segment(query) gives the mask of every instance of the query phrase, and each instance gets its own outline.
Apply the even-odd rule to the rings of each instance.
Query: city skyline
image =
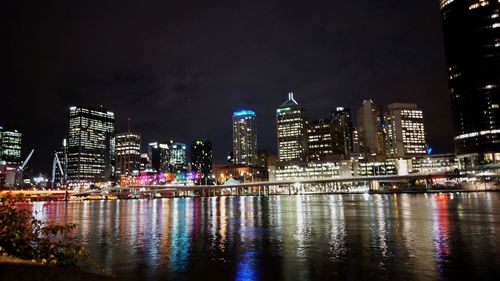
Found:
[[[70,129],[68,133],[62,137],[62,143],[70,136],[67,134],[71,132],[71,119],[72,113],[75,109],[94,110],[102,110],[102,114],[111,114],[113,117],[113,123],[120,118],[117,116],[115,121],[115,115],[113,111],[109,109],[105,108],[101,106],[97,107],[87,106],[70,106],[69,109],[70,116],[69,117]],[[146,153],[150,154],[151,145],[157,144],[159,142],[152,142],[152,140],[148,140],[142,139],[140,142],[141,144],[139,148],[140,153]],[[254,119],[256,114],[254,111],[246,110],[240,110],[232,113],[232,122],[234,123],[236,118],[240,116],[244,117],[247,115],[253,116]],[[228,161],[228,157],[229,153],[234,153],[234,149],[232,145],[226,149],[229,152],[224,155],[218,155],[220,159],[213,159],[214,163],[225,163]],[[277,156],[279,155],[279,141],[276,137],[276,143],[275,147],[271,148],[262,148],[258,146],[255,148],[257,149],[255,153],[257,153],[257,150],[269,151]],[[313,120],[308,116],[308,112],[307,108],[302,107],[307,113],[305,117],[305,121],[311,123],[312,122],[323,121],[323,122],[327,119],[319,119]],[[130,132],[126,130],[122,130],[115,128],[114,129],[116,136],[130,134]],[[35,174],[41,173],[45,173],[48,175],[48,171],[52,165],[47,166],[35,171],[34,170]],[[354,119],[354,125],[352,129],[355,130],[359,128],[359,117],[356,119]],[[170,140],[164,143],[169,145],[181,145],[186,146],[182,143],[172,143],[174,140]],[[304,127],[304,132],[302,135],[304,139],[307,139],[309,134]],[[180,140],[187,143],[198,140],[193,137],[189,140]],[[293,96],[293,92],[288,93],[288,98],[294,101]],[[141,135],[141,128],[134,128],[137,134]],[[312,158],[310,159],[306,157],[304,161],[315,161],[320,160]],[[61,149],[61,145],[53,152],[51,152],[51,157],[53,157],[53,154]],[[21,164],[24,159],[25,155],[23,154],[19,156]],[[22,151],[26,150],[24,142],[21,146]],[[191,151],[185,149],[187,153],[185,157],[188,157]],[[386,111],[385,107],[380,106],[383,108],[379,113],[382,113]],[[129,131],[131,118],[129,116],[128,121]],[[283,104],[276,108],[278,109],[277,114],[279,114],[279,108],[283,107]],[[364,100],[361,105],[368,101],[373,102],[372,100]],[[336,110],[340,109],[344,110],[344,107],[337,107]],[[276,123],[272,124],[268,124],[276,128]],[[335,110],[331,110],[330,114],[333,114]],[[332,115],[330,120],[333,120],[333,115]],[[168,137],[165,137],[161,139],[168,139]],[[442,153],[449,153],[449,151],[446,151]],[[382,156],[385,157],[385,151]],[[333,150],[331,154],[335,154]],[[15,129],[16,133],[19,130]],[[308,152],[303,155],[309,154]],[[233,133],[233,139],[234,137],[234,131]],[[350,152],[356,152],[354,150]],[[31,162],[29,166],[32,166]],[[118,176],[121,173],[117,173]],[[19,132],[22,134],[24,132]],[[390,106],[391,104],[386,105]]]
[[[174,140],[155,142],[141,140],[140,132],[130,133],[130,117],[128,132],[115,129],[115,113],[104,107],[93,107],[71,106],[69,110],[69,128],[67,137],[70,143],[81,142],[85,156],[92,150],[93,156],[97,162],[85,168],[91,161],[76,161],[69,160],[70,182],[77,183],[72,178],[71,166],[83,164],[84,169],[97,168],[100,174],[109,179],[113,178],[118,179],[122,175],[130,175],[145,172],[157,172],[155,173],[197,171],[196,164],[187,161],[189,156],[193,157],[192,151],[183,143],[174,143]],[[307,109],[301,106],[294,98],[294,93],[289,92],[287,100],[276,109],[277,139],[276,151],[271,150],[271,154],[278,159],[278,163],[284,167],[294,164],[317,163],[338,163],[342,160],[363,159],[376,162],[383,159],[406,158],[414,156],[424,156],[431,153],[432,149],[424,138],[419,141],[421,148],[419,154],[405,154],[391,155],[389,146],[383,145],[380,153],[374,159],[368,144],[369,136],[361,133],[361,141],[357,148],[348,144],[355,136],[363,125],[359,124],[360,117],[352,124],[348,121],[338,122],[339,114],[350,114],[350,108],[338,107],[330,112],[330,117],[314,120],[310,120],[307,115]],[[394,137],[391,132],[389,124],[393,122],[389,116],[395,108],[405,108],[416,109],[416,104],[393,103],[388,105],[386,109],[379,110],[372,100],[363,100],[358,114],[366,104],[371,105],[374,116],[378,121],[375,130],[380,131],[381,143],[385,142]],[[234,158],[234,140],[239,138],[235,130],[242,121],[253,120],[244,126],[243,131],[251,131],[251,139],[256,140],[256,134],[255,124],[256,112],[249,110],[243,110],[232,113],[233,145],[232,157],[219,162],[211,160],[215,164],[230,162],[236,166],[240,165],[259,166],[257,159],[252,163],[241,162]],[[319,137],[327,132],[330,145],[318,149],[312,140]],[[301,128],[295,133],[296,124],[292,124],[298,115],[291,109],[299,109],[301,118]],[[103,166],[99,157],[105,159],[108,153],[94,153],[100,149],[109,150],[111,161],[103,161],[109,163]],[[425,135],[424,124],[422,116],[422,109],[417,110],[421,134]],[[286,143],[293,139],[302,143],[299,150],[294,146],[282,146],[282,141]],[[142,167],[140,154],[147,155],[150,167]],[[253,148],[255,159],[260,152],[268,154],[267,150],[261,150],[258,146]],[[121,140],[124,136],[137,138],[137,144],[130,146],[131,139]],[[67,138],[63,138],[63,146],[54,152],[60,154],[66,147]],[[57,179],[60,175],[53,161],[53,174]],[[62,166],[66,166],[66,155],[59,155]],[[124,148],[131,155],[125,156],[121,152]],[[129,160],[129,164],[123,164],[122,156]],[[412,118],[417,117],[412,115],[406,122],[413,124]],[[23,158],[18,155],[18,163],[23,163]],[[316,131],[313,127],[318,125],[323,129]],[[125,165],[135,165],[136,168],[125,168]],[[410,129],[408,137],[413,138],[413,133]],[[175,152],[179,146],[182,155]],[[108,136],[102,135],[105,131],[112,134]],[[192,144],[200,140],[193,139]],[[394,124],[402,124],[400,120]],[[399,142],[407,142],[400,138]],[[81,147],[74,151],[82,151]],[[101,173],[109,168],[109,172]],[[284,119],[290,119],[290,124]],[[137,157],[133,161],[130,157]],[[319,157],[317,152],[324,156]],[[126,169],[126,174],[121,170]],[[163,149],[167,152],[159,152]],[[290,155],[296,155],[289,159]],[[292,139],[287,139],[293,135]],[[348,148],[343,147],[347,144]]]
[[[362,99],[372,98],[379,106],[395,102],[416,103],[423,109],[428,120],[441,120],[441,124],[432,123],[427,127],[429,141],[436,153],[453,151],[452,140],[453,133],[447,85],[439,5],[435,0],[399,3],[364,1],[357,3],[319,2],[315,8],[299,2],[257,2],[236,7],[232,4],[212,9],[204,5],[179,4],[175,7],[138,7],[123,5],[112,7],[89,4],[80,11],[64,5],[35,7],[28,14],[38,11],[49,16],[39,20],[35,31],[46,39],[32,40],[33,33],[29,28],[33,20],[22,16],[4,19],[19,28],[12,43],[6,67],[13,70],[2,89],[6,94],[1,123],[23,131],[23,155],[36,148],[31,165],[37,170],[49,170],[54,150],[58,148],[65,133],[67,108],[71,105],[103,105],[117,114],[116,127],[125,132],[128,117],[132,117],[131,126],[133,131],[141,131],[143,142],[164,139],[174,139],[186,143],[199,138],[209,139],[213,142],[215,162],[223,162],[231,147],[230,113],[245,108],[252,108],[258,115],[259,148],[276,152],[274,111],[289,91],[294,91],[312,120],[328,116],[329,112],[339,106],[356,109]],[[185,21],[177,15],[188,12],[193,15],[192,26],[182,25]],[[72,32],[65,36],[65,29],[56,23],[64,19]],[[112,9],[128,15],[128,22],[113,14]],[[14,15],[23,15],[21,7],[12,7]],[[256,23],[255,27],[242,34],[248,23]],[[179,27],[192,31],[185,34],[176,33]],[[200,124],[200,120],[212,120],[207,124]],[[24,52],[30,52],[34,56],[24,57]],[[17,114],[22,107],[25,115]],[[95,26],[86,31],[87,24]],[[72,19],[65,18],[72,11]],[[110,30],[119,30],[114,36]]]
[[[500,0],[375,0],[129,1],[11,1],[5,4],[1,21],[5,49],[0,86],[0,248],[0,280],[58,280],[70,273],[75,279],[124,280],[497,280],[500,273],[500,98]]]

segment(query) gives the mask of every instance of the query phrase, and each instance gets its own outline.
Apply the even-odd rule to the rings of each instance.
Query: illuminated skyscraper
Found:
[[[204,140],[197,140],[192,142],[191,147],[191,167],[192,171],[196,171],[201,173],[202,175],[201,183],[207,183],[211,178],[213,173],[212,168],[212,145],[210,141]]]
[[[151,168],[155,172],[167,172],[171,170],[170,161],[170,145],[174,142],[171,141],[167,142],[152,142],[148,144],[148,148],[147,159],[149,159],[149,167],[143,163],[143,169]],[[142,159],[141,162],[145,162]]]
[[[318,161],[331,160],[334,154],[334,134],[332,126],[332,123],[330,119],[321,119],[310,122],[308,125],[307,130],[308,144],[307,142],[308,152],[308,157],[307,157],[309,161]]]
[[[174,143],[170,145],[170,159],[169,161],[173,172],[182,172],[187,171],[187,148],[185,144],[181,143]]]
[[[141,138],[140,134],[128,132],[129,133],[123,133],[117,134],[115,139],[116,147],[115,160],[116,158],[116,175],[128,175],[137,174],[140,170],[140,158]]]
[[[75,185],[87,186],[92,183],[109,180],[112,175],[112,162],[114,150],[114,134],[115,118],[114,113],[101,108],[81,107],[70,107],[69,122],[68,145],[68,183]]]
[[[500,2],[496,0],[440,0],[449,83],[449,92],[451,99],[455,131],[454,139],[456,152],[463,163],[476,164],[498,162],[500,158]]]
[[[353,129],[352,134],[352,143],[353,145],[351,153],[353,155],[359,155],[362,149],[363,145],[362,140],[361,140],[359,135],[359,131],[355,129]]]
[[[22,134],[17,130],[7,130],[0,126],[0,160],[5,161],[9,165],[21,165],[21,152]]]
[[[334,152],[343,154],[344,159],[349,159],[350,155],[353,151],[353,127],[351,113],[350,108],[338,107],[332,113],[332,123],[334,134],[334,145],[335,143]]]
[[[424,155],[426,154],[426,138],[425,134],[423,114],[422,110],[418,109],[416,104],[396,103],[388,105],[388,111],[385,115],[385,123],[386,156],[390,158],[406,158]]]
[[[307,124],[308,124],[305,110],[294,100],[293,93],[289,93],[289,99],[280,106],[277,110],[277,129],[278,151],[278,164],[282,165],[298,163],[305,163],[307,160]]]
[[[140,156],[140,172],[147,171],[148,171],[152,170],[151,166],[151,162],[149,157],[148,154],[149,153],[141,153]]]
[[[252,165],[256,165],[257,161],[257,138],[256,115],[254,111],[248,110],[242,110],[233,113],[233,150],[234,164]]]

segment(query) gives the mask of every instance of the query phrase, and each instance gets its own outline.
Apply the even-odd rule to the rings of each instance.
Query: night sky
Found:
[[[10,1],[2,7],[1,18],[3,66],[0,87],[0,125],[18,128],[23,134],[23,159],[32,147],[36,149],[31,164],[35,171],[50,171],[53,151],[59,147],[67,132],[69,105],[101,105],[116,113],[117,131],[127,130],[127,117],[132,117],[132,130],[142,133],[143,145],[150,141],[172,139],[189,144],[198,137],[213,140],[215,162],[223,162],[232,145],[231,119],[233,110],[251,109],[257,112],[259,149],[276,150],[275,109],[286,100],[288,91],[294,91],[296,100],[306,108],[310,120],[325,117],[338,105],[357,109],[363,100],[371,97],[378,106],[384,108],[391,102],[415,102],[423,109],[428,140],[436,153],[452,151],[452,125],[438,0],[360,0],[294,1],[286,0],[242,1],[184,1],[32,1]]]

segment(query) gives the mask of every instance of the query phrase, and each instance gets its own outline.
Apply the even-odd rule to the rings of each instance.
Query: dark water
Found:
[[[90,249],[93,256],[112,271],[119,280],[500,280],[500,193],[456,193],[452,194],[354,195],[185,198],[146,200],[74,202],[70,203],[34,203],[33,208],[43,220],[78,223],[77,238]]]

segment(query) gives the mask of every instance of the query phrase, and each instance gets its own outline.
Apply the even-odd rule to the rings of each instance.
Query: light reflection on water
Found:
[[[75,238],[82,242],[96,259],[113,271],[118,278],[126,280],[213,280],[389,280],[442,280],[469,279],[496,280],[499,275],[500,258],[498,236],[500,232],[500,193],[385,195],[344,195],[184,198],[148,200],[33,203],[33,211],[38,219],[65,223],[72,222],[79,224]]]

